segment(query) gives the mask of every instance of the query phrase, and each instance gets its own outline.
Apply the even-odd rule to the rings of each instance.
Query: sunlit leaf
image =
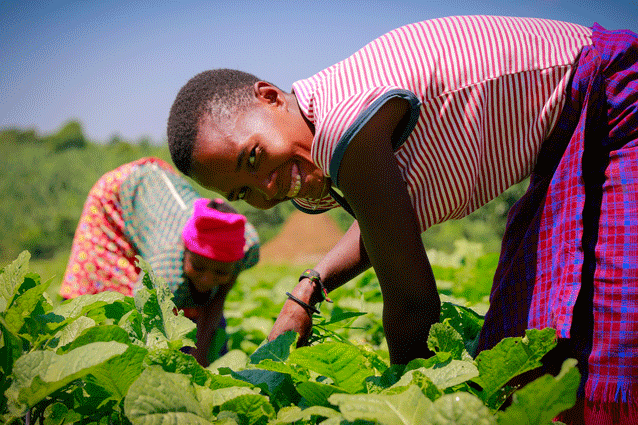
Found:
[[[365,379],[369,376],[374,376],[374,370],[366,368],[365,363],[365,358],[357,348],[349,344],[333,342],[313,346],[300,348],[292,352],[289,357],[289,362],[293,364],[297,364],[332,379],[335,386],[339,387],[352,394],[362,392],[365,388]]]
[[[545,375],[533,381],[514,393],[511,405],[503,412],[499,412],[499,425],[519,425],[523,424],[536,425],[548,424],[560,413],[574,406],[576,399],[576,394],[580,381],[580,374],[577,369],[575,359],[568,359],[563,364],[558,376]]]
[[[250,364],[256,364],[265,359],[269,359],[281,362],[287,360],[290,353],[291,347],[296,341],[299,335],[291,330],[280,335],[275,339],[259,347],[250,357]]]
[[[484,401],[488,400],[502,387],[513,378],[523,373],[541,366],[541,358],[556,345],[556,331],[548,328],[543,330],[531,329],[527,330],[524,338],[506,338],[501,341],[492,349],[483,351],[477,356],[476,361],[479,372],[479,376],[473,380],[483,388]]]
[[[130,387],[124,403],[124,409],[129,420],[136,425],[190,424],[199,425],[209,425],[214,418],[211,410],[202,407],[211,403],[202,403],[203,394],[211,394],[212,390],[201,387],[196,391],[195,385],[191,383],[187,376],[163,371],[160,366],[152,366],[144,370]]]
[[[35,351],[24,355],[15,362],[13,371],[15,380],[7,392],[11,412],[21,415],[26,413],[26,409],[33,406],[49,394],[61,388],[72,381],[90,373],[101,364],[114,357],[122,354],[128,349],[127,345],[115,342],[98,342],[91,344],[85,345],[63,355],[58,355],[51,351]]]
[[[23,283],[24,278],[28,271],[28,264],[30,257],[29,251],[24,251],[19,254],[18,258],[4,268],[0,270],[0,313],[5,312],[7,308],[11,303],[18,287]]]

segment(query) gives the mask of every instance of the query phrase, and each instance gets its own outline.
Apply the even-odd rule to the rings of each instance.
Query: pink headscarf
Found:
[[[246,218],[240,214],[222,212],[207,206],[210,200],[203,198],[195,201],[192,215],[186,223],[182,233],[185,247],[192,252],[217,261],[228,262],[237,261],[243,257],[245,241],[244,230]]]

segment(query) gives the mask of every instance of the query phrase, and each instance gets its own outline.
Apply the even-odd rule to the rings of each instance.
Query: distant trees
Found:
[[[83,133],[80,123],[76,121],[68,121],[57,133],[45,138],[46,142],[53,147],[54,152],[61,152],[65,150],[75,148],[80,149],[85,148],[88,143]]]
[[[169,161],[169,155],[165,146],[154,146],[148,143],[140,146],[131,145],[123,141],[116,145],[101,145],[90,143],[83,132],[81,124],[76,121],[66,122],[56,133],[41,136],[31,129],[8,129],[0,132],[0,155],[3,161],[0,170],[0,259],[12,260],[23,250],[28,249],[34,258],[48,258],[60,251],[69,249],[88,191],[102,174],[120,165],[144,156],[157,156]]]

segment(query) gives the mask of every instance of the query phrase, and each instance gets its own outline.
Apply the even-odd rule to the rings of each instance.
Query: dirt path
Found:
[[[312,215],[303,213],[299,211],[294,211],[285,222],[279,234],[267,242],[260,250],[260,262],[275,264],[285,263],[298,265],[303,264],[315,265],[334,245],[340,239],[344,232],[339,228],[334,220],[327,213]]]

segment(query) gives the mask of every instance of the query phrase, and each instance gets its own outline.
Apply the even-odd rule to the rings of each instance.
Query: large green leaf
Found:
[[[298,334],[292,331],[288,331],[278,336],[275,340],[268,342],[257,349],[250,357],[250,364],[256,364],[263,360],[268,359],[281,362],[287,360],[291,350],[291,346],[297,341]]]
[[[112,291],[106,291],[95,294],[82,295],[64,302],[55,308],[52,313],[66,319],[71,319],[85,315],[90,311],[97,308],[102,308],[106,305],[112,304],[119,301],[121,302],[128,303],[130,306],[129,310],[134,307],[130,303],[130,297],[127,301],[126,296],[118,292]]]
[[[420,368],[415,370],[427,377],[441,390],[460,384],[478,376],[479,372],[475,365],[466,361],[452,360],[444,365],[431,368]],[[401,379],[396,385],[403,385],[412,380],[412,374],[416,371],[412,370],[405,373]]]
[[[62,352],[68,351],[73,348],[70,347],[77,337],[90,328],[95,328],[96,323],[93,319],[83,316],[82,316],[69,323],[54,335],[58,338],[57,342],[57,346],[60,347]],[[70,346],[68,350],[63,349],[66,345]],[[128,338],[127,341],[119,341],[122,342],[128,342]],[[61,352],[57,353],[61,355]]]
[[[113,357],[98,367],[93,368],[87,378],[87,382],[91,382],[96,386],[101,387],[106,393],[110,394],[109,398],[118,402],[125,397],[131,384],[136,380],[143,370],[143,362],[147,353],[146,349],[132,345],[122,355]]]
[[[462,335],[464,339],[472,339],[476,337],[482,328],[485,317],[468,307],[463,306],[445,301],[441,303],[441,314],[440,321],[442,322],[447,319],[449,319],[451,325]]]
[[[42,322],[42,326],[46,327],[52,333],[60,331],[82,317],[82,321],[86,323],[85,319],[88,318],[92,320],[97,324],[116,322],[120,320],[122,316],[135,309],[131,298],[114,291],[106,291],[101,293],[84,295],[75,298],[64,302],[54,308],[51,312],[38,318]],[[82,327],[82,324],[76,325],[76,327]]]
[[[337,411],[331,408],[320,406],[313,406],[303,410],[297,406],[290,406],[280,409],[277,413],[277,417],[270,422],[269,425],[280,425],[295,424],[302,420],[310,421],[313,416],[329,418],[342,418],[342,415]]]
[[[423,420],[423,424],[434,425],[496,425],[497,421],[486,406],[475,396],[471,394],[463,392],[458,392],[451,394],[447,394],[436,400],[431,407],[427,415],[427,420]]]
[[[28,264],[30,257],[29,251],[23,251],[12,263],[0,270],[0,313],[5,312],[8,306],[10,306],[18,288],[22,283],[28,271]]]
[[[310,376],[309,371],[305,368],[301,366],[285,363],[274,361],[270,359],[266,359],[254,366],[257,368],[270,371],[282,373],[290,375],[292,379],[296,382],[305,382],[309,380]]]
[[[130,339],[134,344],[139,345],[145,345],[146,331],[144,327],[142,322],[143,322],[141,314],[137,310],[133,309],[126,314],[118,321],[118,325],[128,333]]]
[[[226,388],[221,388],[213,390],[209,393],[208,402],[212,406],[221,406],[228,401],[240,396],[245,395],[256,394],[259,392],[248,387],[228,387]]]
[[[31,341],[35,341],[39,337],[40,331],[39,327],[29,329],[23,329],[24,325],[31,318],[38,307],[41,307],[38,313],[43,314],[42,303],[48,303],[42,294],[47,290],[52,280],[46,282],[38,284],[30,288],[16,297],[13,302],[4,313],[4,318],[7,328],[12,332],[21,335]]]
[[[433,403],[424,396],[417,386],[410,386],[407,390],[399,394],[389,395],[334,395],[330,397],[330,402],[337,405],[345,418],[350,421],[367,420],[382,425],[491,425],[496,424],[496,419],[476,396],[466,393],[458,393],[443,395]]]
[[[209,403],[203,403],[202,399],[206,397],[206,392],[211,394],[212,390],[200,386],[197,391],[195,385],[191,383],[187,376],[163,371],[160,366],[151,366],[144,370],[135,382],[131,385],[125,398],[124,407],[127,418],[135,425],[166,425],[182,424],[205,425],[211,424],[214,419]],[[210,407],[206,410],[204,406]]]
[[[211,379],[215,378],[219,378],[219,375],[214,375],[209,371],[200,366],[194,357],[178,350],[164,349],[158,349],[157,348],[149,351],[144,361],[146,365],[158,365],[162,367],[165,372],[176,373],[189,376],[192,382],[201,386],[210,386]],[[228,377],[228,379],[233,381],[235,385],[242,382]]]
[[[397,394],[406,391],[408,387],[415,385],[419,387],[424,395],[430,400],[434,401],[443,395],[443,391],[436,386],[430,379],[418,370],[412,370],[406,377],[411,378],[408,382],[406,378],[402,379],[394,385],[386,389],[381,393],[386,394]]]
[[[221,357],[217,359],[206,368],[214,373],[220,372],[225,369],[238,370],[244,369],[248,365],[249,361],[249,357],[244,351],[237,349],[233,349]]]
[[[330,406],[329,398],[334,394],[347,393],[344,389],[333,385],[317,382],[309,381],[298,384],[296,388],[299,393],[306,401],[307,405],[314,406]]]
[[[454,359],[461,360],[464,358],[465,345],[462,337],[449,323],[446,322],[442,323],[436,323],[431,326],[427,342],[429,348],[436,353],[447,352],[451,354]]]
[[[426,425],[427,414],[432,405],[431,401],[424,396],[418,387],[412,386],[402,393],[392,395],[372,394],[362,395],[344,394],[333,394],[329,399],[330,403],[337,406],[344,417],[349,421],[363,420],[374,421],[379,424],[386,425]]]
[[[288,361],[293,364],[297,364],[331,379],[334,385],[352,394],[363,392],[365,388],[365,379],[370,376],[374,376],[374,370],[368,369],[365,365],[367,360],[355,346],[349,344],[336,342],[331,342],[309,347],[303,347],[291,352]]]
[[[172,300],[173,295],[165,281],[160,277],[155,275],[148,263],[138,256],[139,265],[144,273],[143,280],[144,286],[135,293],[135,305],[142,317],[142,321],[147,333],[147,339],[146,344],[148,348],[168,348],[180,348],[184,346],[195,346],[196,325],[181,312],[175,314],[176,307]]]
[[[262,389],[262,391],[270,397],[271,401],[274,405],[283,406],[297,403],[300,397],[293,384],[291,377],[286,374],[272,371],[257,369],[247,369],[237,372],[233,372],[232,376],[250,383]]]
[[[502,339],[493,349],[482,351],[475,360],[479,371],[479,376],[473,380],[483,388],[484,403],[488,400],[502,387],[513,378],[523,373],[541,366],[541,358],[556,345],[556,330],[549,328],[543,330],[531,329],[527,330],[524,338],[515,337]]]
[[[73,341],[59,350],[59,354],[73,350],[81,346],[96,342],[102,341],[106,342],[113,341],[119,342],[129,345],[131,342],[127,332],[123,329],[115,325],[103,325],[101,326],[95,326],[87,328],[81,331]],[[70,326],[77,322],[82,322],[82,319],[92,320],[87,318],[77,318],[79,319],[68,326]]]
[[[221,412],[225,411],[229,411],[239,416],[242,425],[253,425],[258,422],[263,423],[263,419],[270,419],[275,417],[275,410],[266,397],[258,394],[246,394],[234,398],[224,403],[220,408]]]
[[[572,407],[576,401],[577,392],[580,381],[580,374],[577,369],[575,359],[568,359],[563,364],[558,376],[545,375],[528,384],[523,388],[515,392],[512,398],[512,404],[503,412],[499,412],[499,425],[549,425],[558,414]]]
[[[6,393],[11,413],[19,416],[25,414],[27,409],[40,401],[53,392],[63,387],[74,380],[96,371],[101,364],[114,357],[122,354],[128,349],[127,345],[115,342],[97,342],[82,346],[66,354],[58,355],[51,351],[35,351],[24,355],[15,362],[13,371],[14,381]]]
[[[212,374],[209,381],[207,382],[207,386],[211,389],[215,390],[215,389],[235,387],[244,387],[253,388],[253,384],[242,380],[236,379],[230,376],[222,375]]]
[[[471,356],[475,355],[476,348],[479,334],[484,322],[484,317],[473,310],[467,307],[460,306],[449,302],[442,302],[441,309],[441,316],[440,321],[443,322],[447,320],[450,325],[462,336],[464,343],[466,349]]]

